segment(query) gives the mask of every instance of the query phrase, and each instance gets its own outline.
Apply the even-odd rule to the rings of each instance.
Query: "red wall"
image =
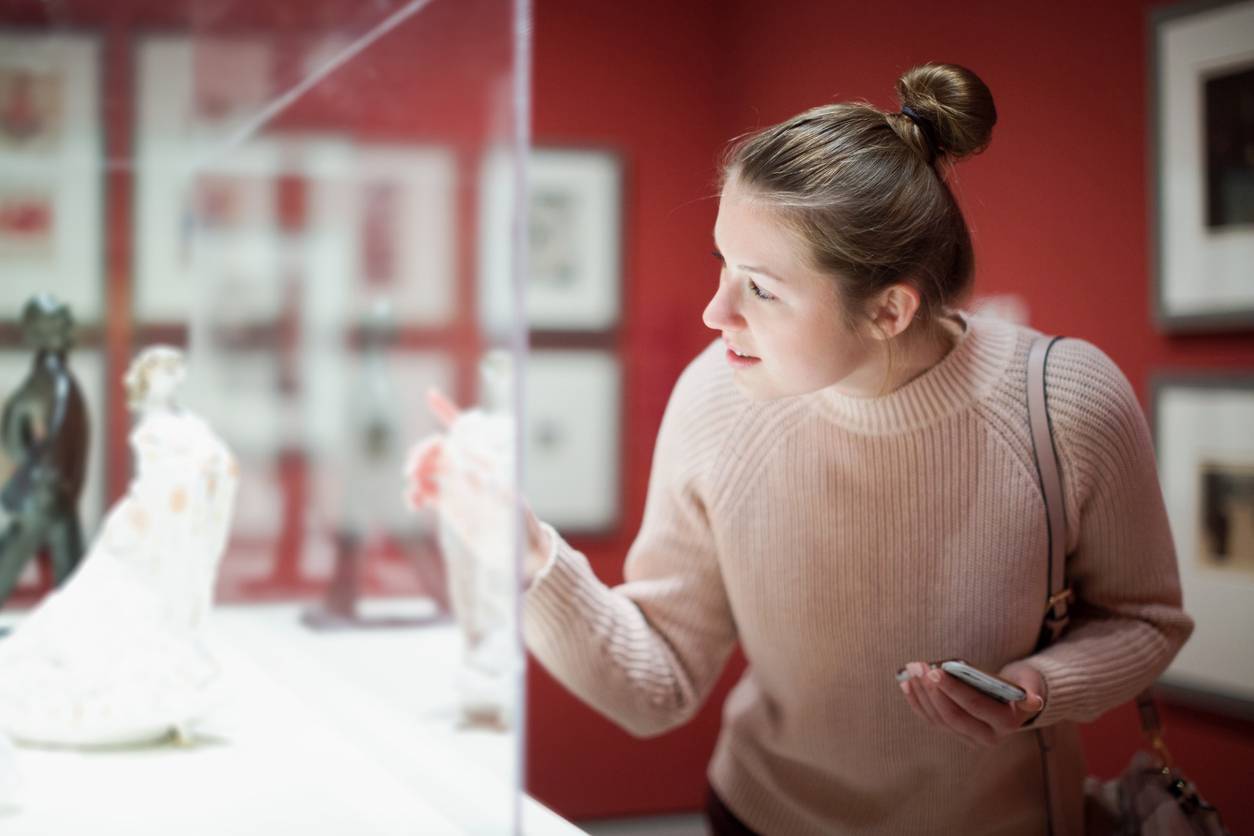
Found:
[[[792,1],[630,5],[536,0],[535,142],[612,144],[623,151],[628,171],[625,284],[627,315],[621,341],[627,365],[626,518],[619,538],[577,541],[604,580],[615,581],[640,515],[652,439],[678,369],[709,339],[699,316],[715,278],[705,253],[716,207],[704,197],[721,145],[732,136],[823,102],[861,98],[889,108],[897,75],[916,63],[935,60],[968,64],[990,85],[1001,117],[988,152],[959,166],[956,184],[977,244],[977,292],[1019,294],[1028,301],[1034,327],[1089,339],[1105,349],[1125,371],[1145,402],[1151,373],[1180,368],[1254,368],[1254,334],[1166,338],[1151,325],[1147,174],[1146,3],[1123,0],[1099,4],[975,2],[938,6],[901,0],[872,3]],[[533,666],[529,716],[529,790],[571,818],[698,807],[727,679],[694,724],[656,740],[634,741],[592,713]],[[1254,810],[1244,794],[1254,785],[1254,725],[1168,705],[1169,738],[1178,759],[1225,813],[1234,833],[1254,832]],[[1138,743],[1135,713],[1124,706],[1084,731],[1091,767],[1098,774],[1116,774]]]
[[[619,583],[624,556],[640,523],[654,438],[670,389],[682,368],[713,336],[700,322],[700,312],[717,277],[711,267],[710,236],[718,205],[712,179],[715,157],[725,137],[720,98],[728,94],[720,78],[720,47],[714,33],[719,5],[714,2],[593,3],[540,0],[535,4],[534,137],[536,145],[602,145],[620,153],[624,168],[624,314],[618,342],[624,366],[623,520],[613,537],[572,538],[606,583]],[[636,741],[570,696],[537,665],[531,665],[528,686],[528,791],[571,818],[632,812],[690,808],[697,803],[719,720],[718,709],[725,687],[690,727],[656,740]]]

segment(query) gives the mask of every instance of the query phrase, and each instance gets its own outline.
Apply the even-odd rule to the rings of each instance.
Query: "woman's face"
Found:
[[[714,231],[715,247],[722,263],[717,290],[703,313],[704,324],[721,333],[728,348],[725,357],[741,390],[754,399],[768,399],[802,394],[843,382],[851,389],[874,388],[878,352],[883,348],[874,340],[861,337],[848,327],[836,291],[835,279],[808,266],[802,239],[778,222],[770,208],[757,202],[732,178],[723,192]],[[733,349],[754,359],[742,360],[730,353]]]

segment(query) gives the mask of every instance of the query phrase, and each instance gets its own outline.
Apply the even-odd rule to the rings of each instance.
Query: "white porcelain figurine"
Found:
[[[185,360],[178,350],[159,346],[146,349],[133,361],[124,378],[130,403],[139,420],[130,437],[135,459],[135,475],[125,496],[112,508],[82,564],[66,584],[43,601],[8,637],[0,640],[0,732],[20,743],[69,746],[103,746],[153,741],[174,733],[185,738],[192,723],[213,705],[219,669],[204,640],[219,561],[227,541],[239,469],[230,451],[203,420],[181,407],[174,396],[185,375]]]

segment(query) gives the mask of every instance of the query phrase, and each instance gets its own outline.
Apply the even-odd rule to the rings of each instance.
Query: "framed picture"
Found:
[[[593,150],[534,150],[528,160],[526,315],[530,329],[560,331],[605,331],[619,322],[621,303],[621,173],[616,156]],[[503,153],[488,156],[482,174],[480,224],[480,312],[485,328],[494,335],[509,331],[515,302],[510,281],[511,227],[514,189],[512,159]]]
[[[524,491],[538,517],[564,531],[597,532],[612,528],[618,520],[620,497],[620,369],[617,359],[610,352],[594,350],[537,350],[530,353],[525,370]]]
[[[451,149],[440,146],[356,143],[346,144],[343,163],[334,170],[329,165],[308,171],[310,235],[339,238],[346,249],[346,264],[337,274],[324,276],[313,290],[329,300],[329,294],[338,294],[338,300],[325,309],[343,321],[346,311],[365,311],[385,302],[399,322],[421,327],[446,326],[454,317],[457,300],[456,273],[456,159]]]
[[[139,43],[137,57],[136,212],[135,235],[136,271],[135,310],[141,322],[189,322],[200,297],[229,301],[236,318],[251,320],[274,318],[279,298],[278,259],[280,224],[277,181],[285,160],[283,144],[272,140],[229,141],[264,105],[271,93],[271,46],[258,39],[194,39],[183,36],[150,36]]]
[[[1250,638],[1254,633],[1254,431],[1254,375],[1243,376],[1174,376],[1155,379],[1153,389],[1156,445],[1161,483],[1177,550],[1185,607],[1196,622],[1196,630],[1162,679],[1165,685],[1200,695],[1216,705],[1254,715],[1254,653],[1250,653]]]
[[[1153,155],[1153,189],[1152,239],[1154,243],[1155,315],[1160,326],[1168,330],[1215,330],[1254,327],[1254,0],[1237,2],[1187,3],[1154,11],[1150,25],[1151,87],[1150,132]]]
[[[100,121],[98,40],[87,35],[49,34],[0,30],[0,276],[0,319],[16,319],[25,300],[35,292],[51,292],[70,306],[79,322],[89,322],[101,317],[103,294],[103,141]]]

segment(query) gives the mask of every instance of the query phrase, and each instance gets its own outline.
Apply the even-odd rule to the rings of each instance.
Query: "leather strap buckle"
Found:
[[[1070,603],[1074,598],[1074,592],[1069,586],[1050,596],[1047,601],[1047,610],[1054,610],[1059,604],[1066,603]]]

